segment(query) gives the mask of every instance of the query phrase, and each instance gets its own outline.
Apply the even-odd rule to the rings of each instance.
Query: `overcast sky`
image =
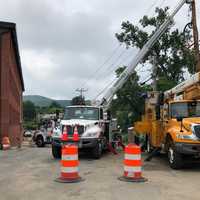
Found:
[[[164,6],[169,5],[172,9],[177,4],[179,0],[142,0],[138,1],[134,0],[2,0],[0,8],[0,20],[14,22],[17,24],[17,29],[25,86],[26,90],[25,94],[36,94],[59,99],[70,99],[77,94],[75,90],[82,87],[87,88],[86,98],[93,98],[114,78],[114,71],[117,65],[127,63],[131,60],[136,52],[135,48],[125,51],[123,46],[118,46],[119,44],[115,37],[115,33],[120,31],[121,21],[128,20],[137,25],[140,18],[145,14],[153,15],[155,6]],[[189,21],[188,12],[188,7],[184,6],[180,13],[175,17],[176,25],[181,28]],[[149,76],[145,69],[143,71],[138,68],[143,79]],[[200,5],[198,2],[197,7],[199,20]],[[107,60],[106,65],[101,66]]]

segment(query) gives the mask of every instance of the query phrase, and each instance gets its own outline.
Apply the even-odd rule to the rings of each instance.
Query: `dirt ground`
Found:
[[[155,158],[150,162],[145,162],[143,176],[149,179],[147,183],[132,183],[122,182],[117,179],[123,174],[123,165],[122,163],[123,157],[122,153],[118,155],[106,154],[99,160],[94,160],[84,155],[81,156],[80,161],[80,174],[85,180],[84,182],[69,184],[58,183],[54,181],[59,175],[60,171],[59,160],[54,160],[51,155],[51,148],[22,147],[22,149],[18,149],[6,151],[0,151],[0,200],[7,200],[76,200],[128,200],[132,199],[137,200],[200,200],[200,165],[192,165],[182,170],[178,171],[172,170],[168,167],[166,159],[163,155]]]

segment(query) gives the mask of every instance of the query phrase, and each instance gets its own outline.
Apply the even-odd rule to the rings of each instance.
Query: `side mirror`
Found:
[[[179,116],[175,119],[179,122],[182,122],[183,121],[183,117],[181,116]]]

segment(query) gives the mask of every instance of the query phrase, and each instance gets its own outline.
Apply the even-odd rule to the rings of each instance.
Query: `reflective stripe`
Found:
[[[76,154],[73,155],[72,153],[72,155],[70,154],[66,155],[62,155],[62,160],[78,160],[78,155]]]
[[[138,166],[139,167],[136,167],[124,166],[124,171],[127,172],[141,172],[142,170],[142,168]]]
[[[79,170],[79,168],[77,167],[61,167],[61,172],[66,173],[72,173],[80,171]]]
[[[8,144],[3,144],[3,147],[8,148],[6,147],[10,147],[10,145]]]
[[[125,160],[141,160],[141,154],[125,154]]]
[[[127,172],[126,176],[130,177],[134,177],[134,173],[132,172]]]

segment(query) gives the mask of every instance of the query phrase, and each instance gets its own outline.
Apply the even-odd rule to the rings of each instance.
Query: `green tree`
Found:
[[[52,108],[61,108],[61,105],[55,101],[52,101],[52,102],[49,107]]]
[[[36,108],[33,102],[29,101],[25,101],[24,103],[23,101],[23,116],[25,121],[31,121],[36,119]]]
[[[128,79],[121,89],[117,91],[116,96],[116,97],[112,102],[111,107],[111,111],[114,117],[118,118],[118,122],[121,127],[126,132],[128,127],[133,125],[133,122],[139,120],[144,109],[144,100],[143,95],[148,89],[149,91],[149,87],[145,85],[141,86],[138,84],[139,78],[136,72],[134,72]],[[119,67],[116,71],[116,75],[118,78],[120,74],[124,71],[125,67]]]
[[[190,31],[186,31],[185,33],[181,32],[177,29],[173,28],[174,22],[170,25],[165,32],[159,40],[155,44],[145,57],[142,62],[144,64],[148,62],[152,63],[151,58],[155,56],[157,64],[158,70],[157,68],[158,86],[158,90],[164,90],[168,89],[172,87],[184,79],[184,70],[187,69],[192,73],[194,72],[194,67],[195,65],[194,60],[194,51],[186,47],[186,43],[191,39]],[[138,47],[140,50],[149,39],[158,27],[167,19],[169,7],[165,7],[164,9],[160,8],[155,9],[156,16],[154,17],[144,16],[140,21],[142,29],[128,21],[122,23],[121,27],[122,29],[121,33],[116,33],[116,36],[119,42],[126,44],[127,48],[132,47]],[[151,33],[145,31],[145,27],[148,30],[152,30]]]
[[[85,98],[81,96],[77,96],[73,98],[72,101],[72,105],[85,105]]]

